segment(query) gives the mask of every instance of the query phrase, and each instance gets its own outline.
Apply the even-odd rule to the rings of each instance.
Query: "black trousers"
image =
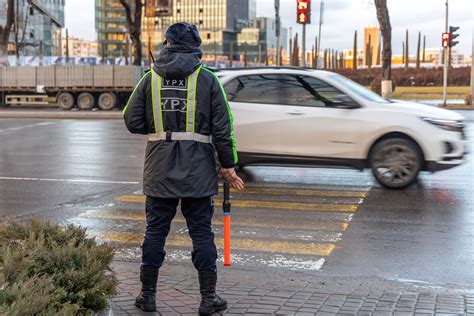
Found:
[[[214,241],[214,234],[211,229],[211,221],[214,211],[214,207],[212,197],[206,197],[204,198],[187,198],[181,199],[181,209],[186,221],[193,247],[192,254],[192,261],[195,267],[198,271],[209,272],[216,272],[217,251]],[[142,248],[142,269],[157,269],[162,266],[166,253],[164,248],[167,236],[170,230],[170,225],[176,213],[177,207],[180,199],[172,199],[158,198],[147,196],[146,201],[146,218],[147,224],[146,231]]]

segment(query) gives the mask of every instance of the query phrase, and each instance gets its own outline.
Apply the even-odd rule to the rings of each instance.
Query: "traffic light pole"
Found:
[[[449,56],[448,47],[443,47],[444,53],[444,62],[443,83],[443,101],[442,106],[447,106],[447,95],[448,75],[448,68]],[[448,5],[448,0],[446,0],[445,27],[445,32],[448,33],[449,29],[449,25],[448,18],[449,14]]]

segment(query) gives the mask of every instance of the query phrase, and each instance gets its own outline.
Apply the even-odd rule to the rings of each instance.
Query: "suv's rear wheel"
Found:
[[[370,153],[369,158],[369,162],[373,173],[378,182],[385,187],[393,189],[401,189],[406,187],[415,181],[422,167],[423,159],[422,154],[416,144],[406,139],[400,138],[389,138],[381,141],[375,144]]]

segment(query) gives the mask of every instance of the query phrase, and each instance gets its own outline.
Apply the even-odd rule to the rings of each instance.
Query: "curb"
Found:
[[[54,110],[50,111],[40,110],[0,110],[0,118],[10,118],[41,119],[87,119],[91,120],[118,119],[122,118],[120,111],[105,112],[103,111],[68,111]]]

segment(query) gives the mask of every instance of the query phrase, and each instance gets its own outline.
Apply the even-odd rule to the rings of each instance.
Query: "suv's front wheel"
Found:
[[[423,159],[422,154],[417,146],[411,141],[401,138],[391,138],[380,141],[374,145],[369,155],[369,162],[373,173],[378,182],[385,187],[393,189],[401,189],[406,187],[415,181],[422,167]]]

